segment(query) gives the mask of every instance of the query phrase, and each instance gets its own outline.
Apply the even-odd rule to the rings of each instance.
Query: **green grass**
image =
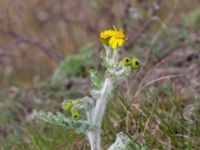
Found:
[[[179,149],[198,149],[200,142],[200,109],[199,104],[194,105],[196,109],[193,113],[192,123],[184,118],[185,107],[181,101],[177,99],[176,92],[168,85],[158,89],[153,92],[147,90],[148,94],[140,102],[137,109],[121,95],[117,93],[112,102],[109,104],[107,113],[104,119],[103,134],[103,142],[104,148],[108,147],[114,140],[117,132],[122,131],[126,132],[139,143],[145,145],[150,149],[164,149],[168,148]],[[79,149],[88,147],[88,143],[84,136],[73,131],[69,131],[62,127],[54,126],[46,124],[38,120],[32,120],[28,123],[24,118],[26,117],[20,107],[17,105],[14,99],[9,102],[12,106],[8,105],[0,111],[1,117],[1,139],[1,149],[11,149],[13,148],[22,150],[29,149],[34,149],[38,150],[43,149],[69,149],[67,150]],[[198,102],[198,99],[193,99],[194,104]],[[43,107],[48,107],[44,102]]]

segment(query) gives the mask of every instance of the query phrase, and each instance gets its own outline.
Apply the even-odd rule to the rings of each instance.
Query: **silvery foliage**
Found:
[[[90,92],[91,97],[87,96],[82,98],[80,98],[73,100],[67,100],[63,102],[62,107],[64,110],[67,103],[69,102],[73,103],[73,107],[79,110],[81,116],[80,120],[73,120],[70,116],[68,117],[64,114],[61,113],[53,114],[50,112],[34,112],[36,118],[38,118],[48,123],[64,126],[70,129],[75,129],[76,131],[85,133],[89,141],[92,150],[101,150],[101,130],[103,117],[105,113],[107,102],[112,98],[113,92],[121,82],[129,76],[131,72],[131,67],[122,65],[119,62],[119,50],[117,49],[114,50],[109,46],[104,45],[105,51],[102,51],[102,55],[103,64],[105,65],[106,69],[105,75],[102,78],[97,71],[91,70],[90,75],[92,84],[92,88]],[[127,150],[132,149],[128,147],[130,147],[131,139],[127,136],[122,133],[117,135],[116,142],[108,150]],[[134,143],[131,144],[134,145]]]
[[[84,117],[86,112],[90,110],[90,109],[94,107],[94,103],[95,103],[93,99],[87,96],[86,97],[80,98],[73,100],[64,100],[62,104],[62,108],[64,111],[68,102],[69,104],[69,102],[73,104],[73,108],[75,108],[79,110],[80,114],[82,114],[82,117]]]
[[[67,128],[68,129],[73,129],[80,133],[83,133],[87,131],[93,131],[98,130],[98,127],[94,125],[89,124],[87,121],[82,120],[78,120],[76,121],[70,118],[66,118],[66,116],[61,113],[57,112],[58,113],[54,114],[50,112],[36,112],[35,110],[34,115],[35,117],[44,121],[51,124],[62,126]]]
[[[145,150],[145,149],[141,147],[128,136],[122,132],[121,132],[117,134],[115,142],[107,149],[109,150]]]

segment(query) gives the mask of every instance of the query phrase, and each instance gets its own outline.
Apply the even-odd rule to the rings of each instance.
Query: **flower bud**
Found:
[[[129,66],[131,63],[131,59],[127,57],[124,57],[122,61],[123,65],[125,66]]]
[[[131,60],[131,65],[132,69],[137,69],[140,65],[140,61],[136,58],[133,57]]]
[[[66,103],[65,107],[65,111],[69,112],[72,108],[73,107],[73,103],[69,102],[70,103]]]
[[[74,109],[72,113],[72,119],[77,120],[81,119],[79,118],[81,117],[79,112],[78,109]]]

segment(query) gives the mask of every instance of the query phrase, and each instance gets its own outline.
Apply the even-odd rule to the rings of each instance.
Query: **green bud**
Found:
[[[131,61],[131,68],[133,69],[137,69],[140,65],[140,61],[136,58],[132,58]]]
[[[131,59],[129,57],[125,57],[120,61],[120,65],[128,66],[131,65]]]
[[[73,103],[70,102],[65,105],[65,109],[67,112],[71,110],[73,106]]]
[[[81,117],[79,112],[77,111],[78,112],[74,111],[76,112],[72,112],[72,118],[75,120],[79,120],[80,118]]]

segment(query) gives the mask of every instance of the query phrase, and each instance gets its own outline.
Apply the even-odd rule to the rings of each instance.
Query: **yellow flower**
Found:
[[[106,30],[100,33],[100,37],[104,43],[105,42],[107,44],[109,44],[113,49],[117,49],[115,48],[120,47],[124,45],[125,41],[126,39],[127,41],[127,37],[124,33],[124,30],[122,28],[118,30],[117,30],[115,26],[113,26],[113,30]]]
[[[105,31],[104,31],[100,33],[100,37],[102,40],[106,40],[111,37],[113,31],[111,30],[107,30]]]

